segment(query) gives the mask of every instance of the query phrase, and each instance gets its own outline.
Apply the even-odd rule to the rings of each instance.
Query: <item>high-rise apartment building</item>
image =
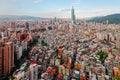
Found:
[[[2,75],[6,75],[6,74],[11,72],[11,70],[14,66],[14,44],[11,42],[6,42],[0,41],[0,77]]]

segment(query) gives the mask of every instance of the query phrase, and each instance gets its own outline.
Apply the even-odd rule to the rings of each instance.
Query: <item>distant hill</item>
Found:
[[[0,20],[4,21],[2,20],[8,21],[21,20],[45,20],[49,18],[46,18],[39,17],[27,16],[22,16],[10,15],[0,15]]]
[[[107,20],[108,20],[110,24],[120,24],[120,14],[111,14],[113,15],[109,15],[100,17],[95,17],[91,19],[88,20],[88,22],[97,22],[102,23]]]

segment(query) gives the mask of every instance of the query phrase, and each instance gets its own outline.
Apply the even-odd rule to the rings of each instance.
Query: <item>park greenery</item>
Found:
[[[101,51],[97,52],[96,55],[100,57],[99,59],[103,64],[104,62],[104,60],[108,57],[108,53]]]

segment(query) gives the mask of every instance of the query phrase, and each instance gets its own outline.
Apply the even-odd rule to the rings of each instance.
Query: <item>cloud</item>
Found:
[[[72,9],[63,8],[61,9],[57,9],[61,12],[66,12],[71,10]]]
[[[75,0],[75,2],[73,2],[72,6],[75,6],[80,4],[81,0]]]
[[[34,0],[34,3],[39,3],[43,1],[44,0]]]

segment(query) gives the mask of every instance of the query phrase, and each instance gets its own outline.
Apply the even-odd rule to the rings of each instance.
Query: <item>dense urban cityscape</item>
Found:
[[[120,0],[0,0],[0,80],[120,80]]]
[[[29,20],[31,21],[14,21],[4,22],[5,26],[0,28],[0,80],[120,80],[120,24],[109,24],[109,20],[104,21],[104,23],[88,22],[84,20],[77,20],[75,16],[74,8],[72,6],[71,13],[71,19],[58,19],[56,18],[47,20],[35,21]]]

